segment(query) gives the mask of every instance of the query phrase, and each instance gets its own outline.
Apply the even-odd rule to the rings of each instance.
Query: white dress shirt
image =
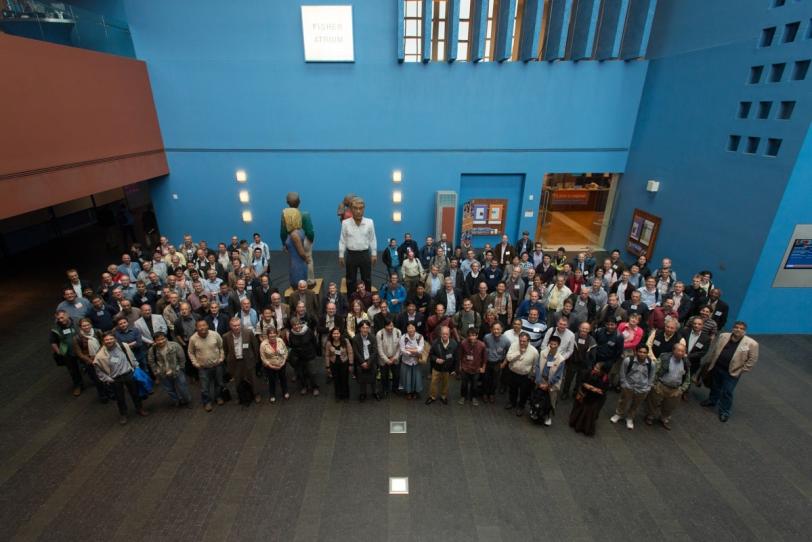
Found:
[[[343,258],[345,254],[346,250],[357,251],[371,250],[371,256],[377,256],[377,244],[373,220],[365,217],[361,221],[360,225],[355,222],[354,218],[348,218],[342,221],[341,232],[339,240],[339,257]]]

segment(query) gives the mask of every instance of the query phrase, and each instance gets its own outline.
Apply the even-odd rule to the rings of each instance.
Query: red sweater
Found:
[[[479,340],[472,344],[467,338],[461,342],[458,350],[459,356],[459,371],[470,374],[478,373],[480,369],[485,367],[487,362],[486,350],[486,346],[484,342]]]

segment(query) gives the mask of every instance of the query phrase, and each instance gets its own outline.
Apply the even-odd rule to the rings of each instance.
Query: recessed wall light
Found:
[[[250,199],[249,191],[245,190],[241,190],[240,192],[239,190],[239,201],[242,203],[249,203]]]
[[[395,203],[401,203],[402,201],[402,192],[399,190],[394,190],[392,194],[392,201]]]
[[[239,182],[246,182],[247,180],[247,175],[245,170],[237,170],[236,173],[236,181]]]
[[[392,181],[395,183],[400,183],[402,180],[402,174],[401,170],[394,170],[392,173]]]
[[[243,222],[248,223],[252,222],[252,212],[249,210],[246,210],[242,211],[242,218]]]
[[[400,211],[394,211],[392,215],[392,218],[393,222],[401,222],[402,218],[402,215]]]

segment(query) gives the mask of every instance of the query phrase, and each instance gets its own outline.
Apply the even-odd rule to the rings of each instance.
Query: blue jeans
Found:
[[[201,390],[201,398],[204,405],[208,404],[219,397],[223,387],[223,364],[210,368],[199,368],[199,375]]]
[[[164,376],[161,380],[161,385],[172,400],[184,404],[190,403],[191,399],[189,389],[185,374],[181,371],[170,377]]]
[[[709,397],[709,401],[715,405],[718,405],[718,411],[720,415],[730,415],[733,399],[733,393],[739,379],[730,375],[728,370],[720,367],[715,367],[712,379],[712,383]]]

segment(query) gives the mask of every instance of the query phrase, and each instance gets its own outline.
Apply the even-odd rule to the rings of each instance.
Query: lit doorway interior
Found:
[[[536,239],[540,240],[545,248],[557,248],[561,246],[568,250],[578,250],[588,247],[598,250],[603,250],[608,226],[611,216],[616,190],[620,175],[609,173],[586,173],[580,174],[556,173],[544,175],[536,234]]]

